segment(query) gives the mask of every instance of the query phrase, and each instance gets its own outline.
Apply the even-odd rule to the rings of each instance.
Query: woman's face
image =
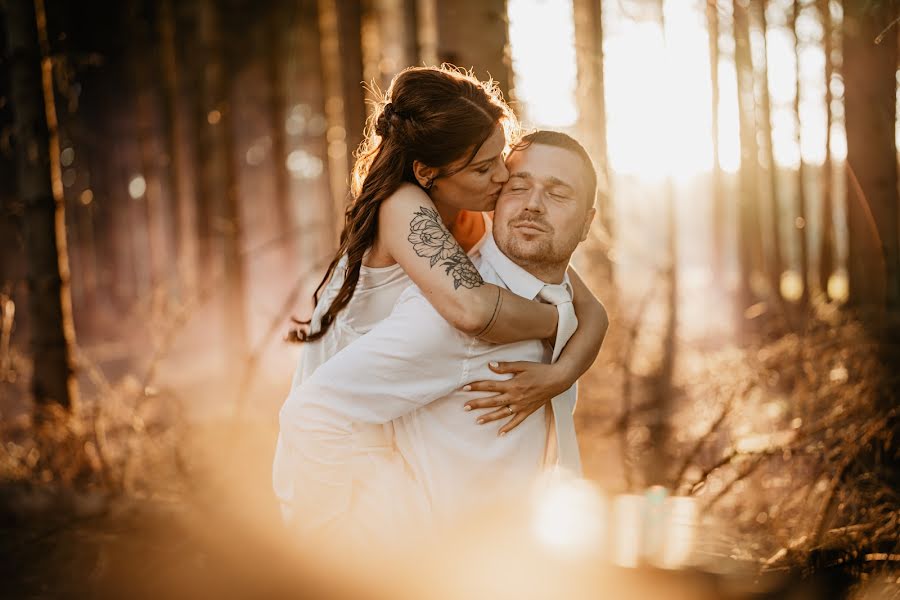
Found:
[[[458,209],[474,211],[493,211],[503,185],[510,177],[505,164],[503,152],[506,145],[505,133],[502,127],[498,124],[469,163],[460,169],[467,156],[448,166],[447,170],[451,175],[437,177],[428,193],[435,203],[443,203]]]

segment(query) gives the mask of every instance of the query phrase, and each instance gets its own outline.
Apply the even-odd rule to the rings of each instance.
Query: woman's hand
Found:
[[[477,422],[483,424],[512,416],[499,430],[499,435],[504,435],[516,427],[533,413],[570,387],[574,381],[560,364],[549,364],[521,361],[515,362],[489,363],[490,369],[497,374],[511,373],[515,375],[510,379],[501,381],[491,380],[473,382],[464,387],[464,391],[496,392],[495,395],[467,402],[464,410],[495,408],[496,409],[480,416]]]

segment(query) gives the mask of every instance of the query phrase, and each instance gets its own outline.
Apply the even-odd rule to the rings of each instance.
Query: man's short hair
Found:
[[[596,201],[598,178],[594,164],[587,150],[574,138],[562,132],[549,130],[537,130],[522,137],[518,143],[513,147],[513,151],[525,149],[532,144],[541,144],[559,148],[573,152],[581,159],[582,172],[588,185],[589,198],[588,199],[589,207],[593,207]]]

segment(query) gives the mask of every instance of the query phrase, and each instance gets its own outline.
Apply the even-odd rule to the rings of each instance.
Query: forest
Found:
[[[900,1],[886,0],[183,0],[0,0],[0,598],[222,597],[474,598],[621,597],[900,599],[900,194],[898,187]],[[479,533],[443,544],[466,557],[436,558],[414,570],[346,573],[322,569],[284,536],[270,483],[279,412],[303,347],[286,339],[293,319],[308,319],[321,277],[339,247],[356,150],[374,127],[367,119],[401,69],[444,62],[494,80],[526,129],[564,130],[588,148],[600,177],[597,220],[572,262],[609,312],[610,326],[599,357],[580,382],[576,423],[590,499],[558,508],[570,517],[553,523],[575,554],[556,555],[536,541]],[[631,507],[633,520],[609,518],[608,506]]]

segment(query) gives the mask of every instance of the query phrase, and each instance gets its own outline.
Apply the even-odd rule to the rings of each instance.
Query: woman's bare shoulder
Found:
[[[392,214],[395,211],[407,211],[410,206],[433,206],[433,202],[424,190],[420,187],[411,183],[405,182],[394,192],[383,201],[379,209],[380,213],[384,214],[385,210]]]

